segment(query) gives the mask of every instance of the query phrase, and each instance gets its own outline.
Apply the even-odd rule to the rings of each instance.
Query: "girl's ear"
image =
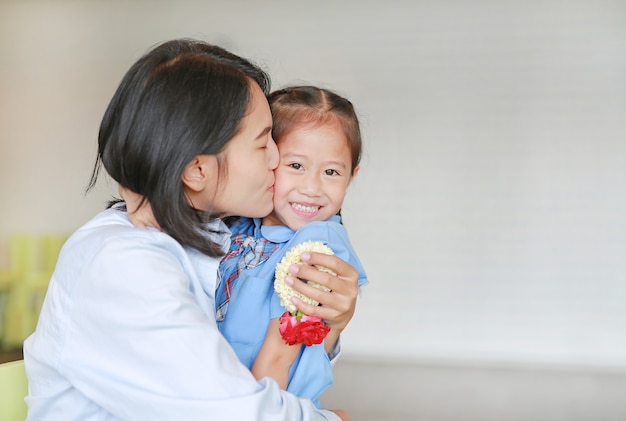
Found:
[[[360,169],[360,167],[358,164],[354,169],[352,173],[351,180],[351,182],[353,178],[356,177]]]
[[[215,183],[215,179],[217,172],[217,159],[215,155],[196,155],[183,171],[182,180],[187,188],[194,192],[200,192]]]

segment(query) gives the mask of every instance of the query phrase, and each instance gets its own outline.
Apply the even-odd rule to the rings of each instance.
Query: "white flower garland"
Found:
[[[289,273],[289,267],[293,264],[307,264],[300,259],[301,254],[308,251],[322,253],[330,255],[334,254],[332,250],[322,242],[307,241],[299,244],[289,250],[282,259],[276,266],[275,275],[274,288],[280,299],[282,304],[292,315],[297,309],[290,299],[295,296],[308,303],[314,305],[318,305],[318,302],[294,290],[284,282],[285,278]],[[308,284],[324,291],[328,291],[330,289],[309,280]],[[319,270],[336,275],[332,270],[322,266],[316,265]]]

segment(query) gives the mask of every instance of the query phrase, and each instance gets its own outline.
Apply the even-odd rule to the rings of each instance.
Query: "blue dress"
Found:
[[[285,311],[273,289],[276,265],[291,248],[305,241],[320,241],[330,247],[336,255],[356,268],[359,273],[359,287],[366,282],[366,274],[348,239],[347,233],[338,216],[334,216],[329,221],[317,221],[309,223],[295,232],[286,226],[262,226],[260,219],[241,218],[230,227],[232,238],[241,233],[246,233],[257,239],[261,236],[278,246],[266,261],[254,267],[245,269],[233,283],[231,297],[227,307],[218,311],[217,317],[219,329],[234,349],[243,364],[251,368],[264,340],[269,323],[272,318],[279,318]],[[319,407],[319,397],[333,382],[332,366],[323,344],[302,347],[299,355],[290,368],[287,390],[298,396],[311,398],[315,404]],[[216,292],[216,308],[225,301],[225,281],[236,269],[237,262],[240,256],[230,259],[224,259],[220,266],[220,275],[221,281]],[[231,251],[242,247],[235,244],[231,244]]]

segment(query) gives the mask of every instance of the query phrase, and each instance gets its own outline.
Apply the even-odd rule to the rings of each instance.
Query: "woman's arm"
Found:
[[[208,416],[221,419],[312,420],[332,419],[327,414],[314,408],[311,402],[280,391],[274,382],[263,381],[258,383],[237,358],[217,329],[212,312],[206,312],[203,307],[214,308],[210,302],[201,307],[193,291],[203,291],[193,263],[186,259],[183,249],[155,231],[143,234],[127,242],[120,234],[112,241],[103,240],[104,245],[99,253],[91,258],[72,291],[71,318],[60,361],[72,361],[61,368],[69,382],[97,405],[119,418],[136,418],[140,414],[146,418],[200,420]]]
[[[311,252],[306,252],[301,255],[301,259],[309,265],[292,265],[289,272],[294,276],[288,276],[284,281],[295,290],[319,302],[320,306],[313,306],[294,297],[292,300],[299,310],[308,315],[317,316],[323,319],[331,329],[325,341],[326,352],[330,351],[340,334],[345,328],[354,314],[358,292],[358,271],[352,266],[337,256]],[[325,286],[331,291],[323,291],[308,285],[300,279],[310,280]],[[320,265],[330,269],[338,275],[335,276],[329,273],[320,271],[314,265]]]
[[[270,321],[264,342],[255,360],[251,372],[258,381],[264,377],[272,377],[279,385],[281,389],[286,390],[287,388],[290,367],[298,356],[302,345],[287,345],[279,333],[280,319],[275,318]]]
[[[351,420],[347,412],[343,410],[332,410],[336,415],[340,417],[342,421],[351,421]]]

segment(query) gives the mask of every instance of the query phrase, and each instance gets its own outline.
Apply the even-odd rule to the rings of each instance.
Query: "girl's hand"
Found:
[[[358,292],[358,271],[350,265],[337,256],[311,252],[306,252],[301,255],[301,259],[309,265],[291,265],[290,270],[291,276],[286,277],[285,282],[295,290],[319,302],[320,306],[313,306],[294,297],[291,301],[305,314],[320,317],[338,334],[345,328],[354,314]],[[327,287],[331,291],[323,291],[306,284],[301,279],[309,280]],[[329,273],[320,271],[313,265],[323,266],[338,274],[335,276]]]

